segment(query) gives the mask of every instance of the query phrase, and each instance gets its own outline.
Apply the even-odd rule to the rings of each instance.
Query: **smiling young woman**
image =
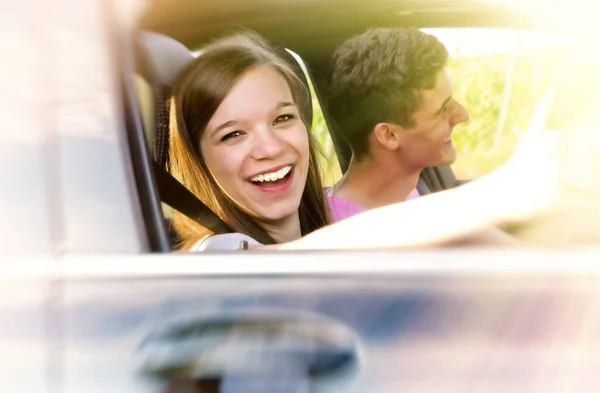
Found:
[[[308,92],[291,66],[281,59],[257,35],[246,33],[221,40],[204,49],[203,54],[182,71],[175,84],[173,92],[171,146],[171,172],[178,179],[237,232],[247,236],[250,243],[272,244],[292,241],[330,223],[319,170],[315,143],[305,121],[310,104]],[[205,241],[210,234],[207,230],[185,216],[177,214],[174,221],[175,228],[182,240],[180,248],[196,250],[208,246]]]

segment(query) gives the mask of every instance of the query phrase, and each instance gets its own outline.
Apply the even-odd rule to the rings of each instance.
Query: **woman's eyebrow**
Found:
[[[292,102],[287,102],[287,101],[285,102],[280,102],[276,107],[276,109],[280,109],[284,107],[291,106],[296,106],[296,104]]]
[[[211,134],[211,136],[213,136],[223,129],[231,126],[237,124],[237,121],[233,120],[231,120],[222,124],[215,128],[215,129]]]

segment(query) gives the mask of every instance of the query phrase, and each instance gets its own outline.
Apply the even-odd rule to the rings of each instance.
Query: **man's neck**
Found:
[[[415,188],[419,178],[420,170],[406,167],[400,163],[384,163],[367,158],[361,161],[352,160],[344,178],[335,186],[334,194],[357,204],[367,209],[379,207],[404,201]]]

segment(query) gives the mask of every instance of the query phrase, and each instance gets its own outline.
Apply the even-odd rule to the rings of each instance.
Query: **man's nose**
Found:
[[[265,127],[256,131],[254,140],[253,153],[254,158],[258,160],[263,159],[270,159],[275,158],[281,154],[284,150],[284,143],[276,131],[269,127]]]
[[[452,120],[452,124],[453,126],[468,121],[470,117],[469,113],[465,107],[457,101],[457,106],[453,115]]]

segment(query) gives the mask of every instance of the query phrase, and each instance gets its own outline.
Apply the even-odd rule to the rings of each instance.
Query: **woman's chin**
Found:
[[[298,212],[298,206],[293,206],[289,208],[282,208],[278,209],[268,208],[258,210],[256,215],[259,220],[266,223],[277,223],[285,220],[291,217],[297,216]]]

